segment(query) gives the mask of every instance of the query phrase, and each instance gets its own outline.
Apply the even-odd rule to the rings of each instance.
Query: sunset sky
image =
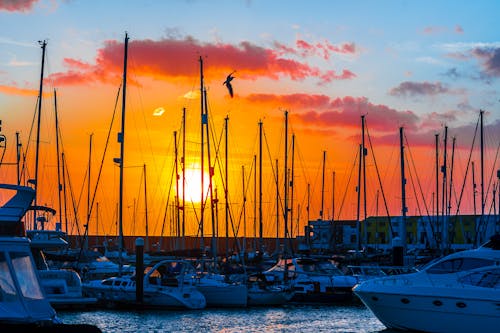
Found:
[[[452,138],[456,137],[451,213],[471,214],[474,210],[471,171],[467,164],[471,150],[478,193],[475,197],[480,208],[480,176],[479,133],[473,140],[480,109],[484,111],[485,164],[484,169],[485,211],[492,213],[492,189],[499,184],[497,178],[500,131],[500,45],[499,24],[500,1],[408,1],[184,0],[156,1],[0,0],[0,118],[7,143],[3,163],[15,162],[15,132],[19,132],[26,156],[27,178],[34,178],[35,129],[30,133],[37,106],[42,51],[38,41],[47,40],[40,148],[39,202],[58,209],[53,92],[56,88],[61,137],[73,198],[66,211],[71,216],[76,208],[82,230],[87,210],[87,187],[91,136],[90,181],[92,193],[96,183],[122,75],[125,31],[130,36],[126,114],[124,222],[125,234],[144,234],[145,217],[143,165],[146,165],[149,226],[151,234],[174,234],[172,226],[173,204],[174,131],[177,131],[178,153],[182,152],[182,108],[186,108],[186,160],[188,196],[193,192],[194,199],[186,204],[188,234],[196,236],[199,210],[200,154],[200,99],[199,56],[203,58],[209,113],[211,164],[215,165],[214,186],[217,190],[219,234],[225,234],[224,191],[225,157],[224,118],[228,117],[229,203],[234,228],[240,234],[254,234],[254,155],[259,156],[259,120],[263,125],[263,214],[265,235],[273,236],[276,229],[276,197],[275,166],[278,159],[280,200],[284,192],[285,111],[288,111],[288,169],[294,165],[292,216],[294,234],[302,232],[307,220],[320,218],[323,154],[326,150],[323,219],[356,219],[359,146],[361,142],[361,115],[366,115],[366,180],[367,216],[386,215],[377,174],[378,169],[391,216],[401,214],[401,192],[399,128],[404,127],[405,141],[408,215],[433,214],[435,207],[435,134],[439,134],[440,166],[444,155],[444,126],[448,126],[448,171],[451,167]],[[116,234],[119,168],[112,161],[120,155],[117,134],[120,130],[120,97],[100,180],[90,225],[90,233]],[[0,166],[1,181],[15,181],[15,166]],[[233,99],[222,83],[234,70]],[[243,177],[245,181],[246,205],[243,213]],[[207,214],[206,233],[212,233]],[[164,108],[163,115],[154,115],[158,108]]]

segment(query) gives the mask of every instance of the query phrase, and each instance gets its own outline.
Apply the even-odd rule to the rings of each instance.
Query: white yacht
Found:
[[[263,273],[267,275],[271,275],[285,282],[289,281],[293,289],[294,293],[291,301],[311,303],[326,303],[350,301],[353,295],[352,288],[357,284],[357,279],[352,276],[346,275],[329,260],[325,258],[309,257],[301,257],[299,258],[282,259],[273,267]]]
[[[495,235],[488,243],[477,249],[453,253],[430,264],[416,273],[399,275],[368,280],[359,284],[354,288],[354,292],[385,326],[391,329],[412,330],[431,332],[498,332],[500,327],[500,235]]]
[[[143,299],[143,305],[148,307],[165,308],[176,308],[201,309],[206,306],[206,301],[204,295],[194,287],[189,279],[185,279],[186,275],[185,269],[191,266],[188,262],[180,261],[164,260],[151,267],[147,267],[143,282],[144,280],[143,288],[144,292]],[[102,280],[95,280],[83,284],[83,290],[85,295],[97,298],[99,302],[107,306],[114,305],[123,305],[128,306],[136,304],[136,276],[125,275],[120,277],[113,277]]]

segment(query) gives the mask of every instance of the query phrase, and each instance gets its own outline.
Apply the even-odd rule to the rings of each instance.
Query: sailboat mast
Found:
[[[62,173],[63,193],[63,197],[65,198],[64,203],[64,207],[65,225],[65,231],[68,235],[69,232],[68,225],[67,203],[66,180],[66,172],[65,155],[64,150],[61,154],[62,168]]]
[[[204,87],[203,64],[203,60],[201,56],[199,57],[200,67],[200,95],[201,127],[201,156],[200,160],[201,178],[201,186],[200,193],[201,191],[200,208],[200,241],[201,251],[204,252],[204,128],[203,126],[206,121],[206,118],[204,110]]]
[[[124,183],[123,179],[124,173],[125,130],[126,99],[127,81],[127,72],[128,50],[128,44],[129,38],[126,32],[124,42],[124,55],[123,80],[122,103],[121,126],[121,130],[118,134],[118,141],[120,144],[120,156],[119,165],[120,169],[119,182],[119,208],[118,212],[119,218],[118,217],[119,233],[119,275],[122,276],[122,253],[124,245],[123,232],[123,187]]]
[[[484,138],[483,123],[483,119],[484,111],[480,109],[480,160],[481,166],[480,164],[481,171],[480,169],[481,175],[481,222],[484,217],[485,204],[484,177]]]
[[[247,249],[246,246],[247,229],[246,216],[246,197],[245,178],[245,169],[243,164],[242,167],[242,185],[243,205],[243,253],[245,254]]]
[[[207,162],[209,169],[209,185],[210,207],[211,218],[212,230],[212,253],[214,260],[217,256],[217,244],[216,231],[218,227],[218,224],[216,224],[216,219],[214,209],[214,204],[217,200],[216,197],[214,202],[213,187],[213,181],[214,169],[212,166],[211,161],[210,140],[208,122],[208,110],[207,91],[208,90],[204,89],[204,98],[205,118],[204,118],[206,134],[207,144]]]
[[[144,190],[145,210],[145,234],[146,232],[145,239],[145,251],[148,252],[149,250],[149,232],[148,213],[148,208],[147,189],[147,181],[146,164],[143,165],[144,179]]]
[[[185,158],[186,146],[185,148],[186,142],[186,108],[183,108],[183,126],[182,124],[183,132],[182,153],[182,157],[181,161],[182,165],[182,249],[185,249],[185,190],[186,184],[185,169]]]
[[[43,41],[38,41],[42,49],[42,57],[41,70],[39,91],[38,102],[38,107],[37,130],[36,148],[35,167],[35,194],[34,198],[33,221],[33,229],[35,230],[37,229],[36,222],[37,209],[38,191],[38,187],[39,158],[40,138],[41,116],[42,108],[43,84],[44,70],[45,56],[47,41],[45,40]]]
[[[447,185],[447,150],[448,132],[448,128],[449,127],[445,126],[444,138],[443,157],[443,164],[441,168],[442,175],[442,197],[441,202],[442,200],[441,210],[443,218],[442,220],[443,226],[443,231],[442,235],[443,243],[443,249],[447,249],[448,236],[448,232],[447,221],[448,217],[446,215],[446,205],[447,189],[446,191]]]
[[[448,201],[448,207],[447,214],[449,217],[451,210],[452,193],[453,183],[454,163],[454,162],[456,138],[457,137],[453,137],[452,142],[452,149],[451,162],[450,175]]]
[[[57,92],[55,88],[54,91],[54,97],[55,117],[56,139],[56,144],[57,166],[57,170],[58,192],[58,202],[59,222],[60,226],[62,223],[62,201],[61,194],[62,190],[61,179],[60,154],[59,147],[59,124],[58,120],[57,97]]]
[[[357,211],[356,226],[356,230],[357,236],[356,234],[357,242],[357,250],[359,251],[361,248],[361,236],[360,215],[361,187],[361,183],[362,161],[362,146],[360,143],[359,148],[359,154],[358,175],[357,196]]]
[[[333,171],[332,176],[332,219],[332,223],[335,219],[335,171]]]
[[[473,208],[474,216],[478,215],[477,214],[476,199],[476,192],[477,185],[475,181],[475,164],[473,160],[472,163],[472,175],[473,199]]]
[[[406,215],[407,211],[406,202],[406,192],[405,187],[406,183],[405,172],[404,155],[403,134],[403,127],[400,127],[400,139],[401,171],[401,185],[402,207],[402,233],[401,238],[403,249],[407,248],[406,247]]]
[[[437,230],[439,230],[439,177],[439,134],[435,134],[435,169],[436,175],[435,173],[436,181],[435,201],[435,205],[436,211],[435,213]],[[437,246],[439,249],[441,244],[441,240],[437,240]],[[442,240],[442,236],[441,234],[441,238]]]
[[[322,171],[322,179],[321,198],[321,202],[320,219],[323,220],[324,214],[324,192],[325,174],[326,155],[326,151],[323,151]]]
[[[253,248],[256,253],[257,249],[257,167],[256,162],[257,157],[254,153],[253,163],[254,167],[254,205],[253,228],[254,232],[253,233]]]
[[[295,154],[295,135],[293,132],[292,137],[292,147],[291,166],[290,177],[289,181],[290,193],[290,238],[293,238],[293,225],[294,217],[293,219],[294,207],[294,176]]]
[[[284,253],[287,254],[287,248],[288,226],[288,172],[287,168],[288,168],[287,164],[288,160],[288,111],[285,111],[285,132],[284,155]]]
[[[262,186],[262,178],[263,180],[262,169],[263,153],[262,144],[263,124],[261,120],[259,120],[259,214],[259,250],[261,254],[263,250],[263,224],[262,201],[262,197],[263,193]]]
[[[365,144],[365,115],[361,115],[362,123],[362,156],[361,154],[362,162],[362,170],[363,176],[362,174],[363,182],[363,203],[364,221],[366,221],[367,215],[367,209],[366,188],[366,160],[367,150]],[[366,238],[368,230],[367,229],[366,225],[365,224],[364,231],[364,237],[363,237],[365,244],[367,240]]]
[[[21,148],[22,146],[20,142],[20,133],[18,132],[16,132],[16,159],[17,179],[17,185],[20,185],[21,181],[20,163],[21,157]]]
[[[228,190],[228,122],[229,118],[227,115],[224,120],[225,128],[225,184],[224,188],[225,202],[225,236],[226,254],[226,258],[229,258],[229,213]]]
[[[276,186],[276,248],[275,252],[278,253],[280,247],[279,232],[280,231],[279,224],[279,219],[280,221],[279,214],[279,186],[279,174],[278,159],[275,160],[276,168],[276,180],[275,178]]]
[[[176,236],[176,243],[175,241],[176,246],[175,246],[177,251],[179,248],[180,238],[181,232],[180,221],[179,198],[179,183],[178,160],[178,154],[177,135],[177,131],[174,131],[174,140],[175,172],[176,189],[175,202],[175,214]]]

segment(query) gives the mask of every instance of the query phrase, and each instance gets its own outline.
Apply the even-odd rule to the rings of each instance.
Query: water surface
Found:
[[[168,311],[153,311],[149,310],[135,311],[103,310],[87,310],[79,312],[58,312],[59,317],[65,323],[83,323],[96,325],[104,332],[152,332],[262,332],[350,332],[354,333],[363,332],[388,332],[385,328],[366,307],[360,305],[334,306],[292,305],[282,307],[272,308],[216,309]]]

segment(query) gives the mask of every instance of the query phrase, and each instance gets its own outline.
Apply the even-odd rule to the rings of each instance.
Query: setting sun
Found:
[[[201,199],[201,176],[199,166],[194,166],[185,170],[185,198],[186,202],[199,203]],[[204,178],[203,182],[204,192],[204,198],[206,198],[208,192],[209,184],[209,176],[207,172],[204,172]],[[179,199],[182,200],[183,193],[182,178],[182,173],[183,172],[179,171],[179,179],[178,183],[179,191]]]

